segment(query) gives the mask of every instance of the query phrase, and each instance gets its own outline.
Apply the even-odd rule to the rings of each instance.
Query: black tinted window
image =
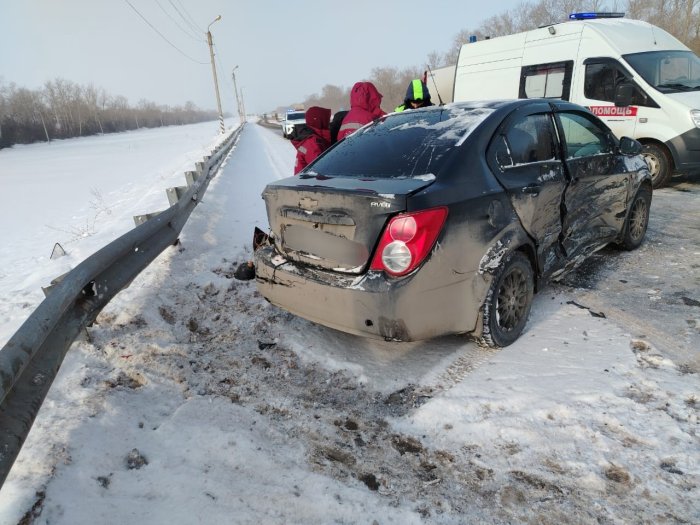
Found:
[[[526,116],[516,122],[505,131],[505,135],[496,146],[497,161],[501,167],[506,167],[550,160],[556,157],[553,129],[551,118],[544,114]]]
[[[288,113],[286,117],[287,119],[288,120],[296,120],[305,119],[305,113],[303,112],[296,112],[294,113]]]
[[[584,87],[584,95],[590,99],[610,102],[614,102],[616,87],[623,82],[633,82],[612,63],[594,63],[586,65],[586,69]],[[647,105],[646,98],[639,88],[635,86],[633,96],[631,101],[632,105]]]
[[[430,110],[412,110],[388,116],[346,138],[311,166],[310,171],[325,176],[392,178],[437,174],[447,158],[451,155],[466,137],[493,110],[486,108],[438,108]]]

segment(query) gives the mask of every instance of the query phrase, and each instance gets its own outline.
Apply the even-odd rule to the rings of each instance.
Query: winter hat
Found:
[[[331,109],[313,106],[306,110],[305,117],[306,125],[312,128],[321,129],[328,129],[331,115]]]
[[[405,101],[407,103],[411,101],[424,101],[431,102],[431,97],[427,85],[419,79],[412,80],[407,89]]]

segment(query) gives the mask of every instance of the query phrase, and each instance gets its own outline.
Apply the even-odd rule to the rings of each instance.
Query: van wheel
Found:
[[[534,291],[534,277],[532,268],[526,256],[520,252],[514,252],[503,260],[491,284],[483,308],[483,330],[480,343],[493,347],[504,347],[513,343],[520,335],[525,326],[530,312]]]
[[[647,186],[640,187],[632,202],[631,207],[624,225],[622,240],[620,246],[626,250],[633,250],[639,247],[643,241],[646,233],[648,224],[651,200],[651,191]]]
[[[655,189],[665,186],[672,173],[671,158],[666,148],[656,143],[647,143],[643,145],[642,154],[646,161],[650,171],[652,179],[652,185]]]

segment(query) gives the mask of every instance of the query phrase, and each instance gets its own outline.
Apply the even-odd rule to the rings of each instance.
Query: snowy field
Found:
[[[190,125],[148,129],[28,145],[22,145],[0,150],[0,183],[6,199],[0,209],[0,224],[5,225],[0,251],[0,347],[4,344],[43,298],[41,287],[49,284],[51,280],[68,271],[97,250],[134,227],[133,216],[158,211],[169,207],[165,188],[185,184],[184,171],[194,170],[194,164],[213,148],[218,130],[218,121]],[[55,243],[59,243],[69,256],[50,260]],[[238,118],[225,121],[227,128],[238,126]]]
[[[251,283],[231,279],[237,263],[250,257],[252,229],[268,224],[260,194],[266,183],[292,174],[295,150],[278,132],[248,123],[237,145],[183,230],[180,246],[167,250],[102,312],[86,338],[74,344],[0,495],[0,524],[50,524],[237,523],[244,524],[579,523],[583,524],[700,523],[699,385],[697,371],[660,348],[641,331],[645,319],[603,318],[575,305],[586,292],[570,284],[551,285],[537,295],[525,333],[514,345],[500,351],[483,349],[461,336],[407,344],[373,342],[306,322],[264,302]],[[148,182],[145,173],[128,182],[93,183],[93,165],[120,164],[119,173],[133,173],[125,155],[91,162],[84,159],[113,137],[66,141],[77,183],[70,191],[84,204],[63,207],[65,185],[49,186],[61,162],[38,163],[56,143],[0,152],[0,174],[5,188],[8,152],[16,169],[34,161],[32,186],[55,189],[39,209],[50,232],[87,228],[89,235],[20,234],[10,229],[2,254],[3,333],[36,302],[34,289],[101,245],[98,239],[130,227],[131,216],[163,207],[133,203],[152,191],[164,197],[164,187],[182,183],[179,177],[214,139],[194,135],[152,163]],[[615,255],[617,264],[658,283],[668,222],[655,222],[654,205],[679,201],[671,188],[655,193],[649,243],[636,252]],[[690,295],[698,296],[698,246],[692,244],[673,271],[688,271]],[[700,320],[691,301],[680,322],[691,327],[676,340],[679,347],[695,341]],[[48,260],[54,237],[68,243],[69,258]],[[13,177],[12,195],[30,192],[29,173]],[[684,202],[700,203],[700,188],[690,186]],[[97,193],[107,211],[96,216],[91,200]],[[135,139],[131,148],[147,149],[146,143]],[[3,215],[4,225],[24,223]]]

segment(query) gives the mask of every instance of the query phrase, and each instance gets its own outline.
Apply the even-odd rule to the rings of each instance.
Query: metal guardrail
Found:
[[[82,329],[91,324],[102,309],[164,250],[175,243],[190,214],[203,195],[211,179],[238,138],[244,124],[235,130],[202,161],[195,164],[197,170],[186,173],[187,186],[166,189],[171,207],[158,213],[134,217],[137,227],[104,247],[54,282],[46,292],[47,296],[0,351],[0,488],[4,482],[29,432],[37,414],[69,348]]]

